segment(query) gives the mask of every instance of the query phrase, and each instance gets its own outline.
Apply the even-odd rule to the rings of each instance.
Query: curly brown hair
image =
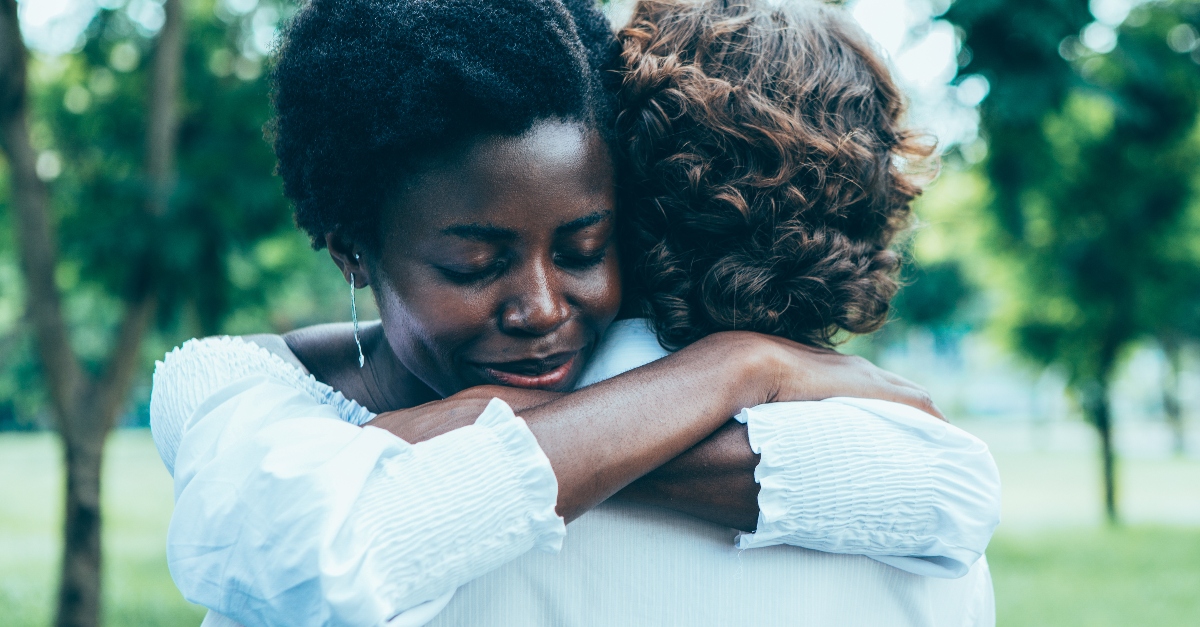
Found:
[[[641,301],[665,348],[678,348],[711,333],[729,329],[754,330],[817,346],[834,346],[840,330],[863,334],[880,328],[896,292],[900,255],[888,247],[910,221],[910,202],[922,191],[912,166],[927,163],[934,147],[902,125],[904,99],[866,36],[841,9],[816,2],[792,0],[775,7],[762,0],[640,0],[628,26],[617,34],[623,49],[623,76],[617,143],[624,151],[621,176],[623,244],[631,296]]]

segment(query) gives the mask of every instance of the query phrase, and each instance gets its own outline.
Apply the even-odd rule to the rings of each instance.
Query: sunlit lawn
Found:
[[[199,625],[204,611],[184,601],[170,579],[165,563],[165,536],[172,503],[172,487],[147,431],[122,432],[113,437],[107,450],[103,493],[105,624],[114,627]],[[0,626],[9,627],[48,625],[52,621],[58,562],[62,488],[57,441],[47,434],[0,434]]]
[[[1076,530],[1031,534],[1002,534],[995,539],[988,553],[994,577],[999,625],[1014,627],[1133,627],[1200,626],[1200,529],[1142,528],[1117,530]]]
[[[1026,510],[1052,507],[1039,492],[1053,486],[1066,504],[1092,505],[1095,487],[1086,460],[997,455],[1006,483],[1006,518],[1015,523],[996,537],[988,554],[995,580],[999,625],[1006,627],[1200,626],[1200,528],[1135,525],[1112,531],[1076,522],[1065,528],[1017,524],[1022,520],[1039,520]],[[109,444],[105,480],[105,624],[116,627],[199,625],[203,612],[182,599],[167,574],[163,548],[171,504],[171,485],[147,432],[120,432]],[[49,435],[0,435],[0,626],[48,625],[52,617],[61,509],[58,446]],[[1192,498],[1193,480],[1200,477],[1200,464],[1127,461],[1123,468],[1126,492],[1151,492],[1138,477],[1162,487],[1162,499]]]

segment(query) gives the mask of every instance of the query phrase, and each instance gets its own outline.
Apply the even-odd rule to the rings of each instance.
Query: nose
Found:
[[[519,280],[514,283],[513,295],[505,304],[501,313],[501,327],[506,332],[514,334],[532,336],[542,336],[553,332],[571,317],[571,307],[559,281],[554,272],[547,263],[540,261],[530,262],[528,271],[520,274]]]

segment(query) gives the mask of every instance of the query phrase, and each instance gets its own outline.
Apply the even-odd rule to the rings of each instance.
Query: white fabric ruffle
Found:
[[[877,400],[838,398],[819,402],[776,403],[745,409],[736,419],[748,425],[751,448],[762,456],[754,474],[761,487],[759,496],[760,516],[756,532],[738,536],[737,547],[747,549],[785,543],[828,552],[866,555],[916,574],[941,577],[961,577],[984,552],[999,519],[1000,476],[985,444],[964,431],[913,408]]]
[[[501,400],[493,400],[474,425],[413,445],[381,429],[354,426],[371,414],[257,345],[227,338],[192,341],[157,366],[151,413],[156,442],[175,479],[176,506],[168,536],[168,566],[186,599],[205,606],[226,618],[250,625],[343,624],[422,624],[443,608],[457,587],[534,548],[557,552],[565,535],[565,522],[556,514],[557,484],[553,470],[526,424]]]
[[[175,456],[183,430],[182,422],[192,415],[196,408],[218,390],[247,376],[267,375],[308,394],[319,403],[331,406],[344,421],[359,427],[374,418],[374,414],[336,390],[290,364],[277,355],[260,346],[237,337],[223,336],[189,340],[166,355],[162,361],[157,361],[153,377],[150,413],[159,418],[151,422],[152,435],[159,453],[169,472],[174,473]]]
[[[760,515],[756,532],[737,536],[737,547],[751,548],[785,544],[835,553],[864,555],[912,573],[945,578],[962,577],[984,551],[1000,519],[1000,486],[997,468],[985,444],[968,433],[906,405],[868,399],[838,398],[817,402],[771,403],[743,410],[736,418],[747,425],[751,447],[761,457],[754,474],[760,485]],[[628,319],[613,323],[581,378],[581,387],[603,380],[667,356],[647,319]]]

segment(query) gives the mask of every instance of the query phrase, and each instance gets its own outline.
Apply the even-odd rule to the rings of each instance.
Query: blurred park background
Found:
[[[882,332],[846,346],[928,387],[946,414],[990,444],[1002,471],[1005,519],[989,551],[1001,626],[1200,625],[1200,0],[850,0],[847,7],[887,53],[912,102],[913,121],[936,137],[944,154],[940,175],[917,205],[920,225],[905,246],[911,257],[894,319]],[[296,5],[276,0],[0,0],[0,110],[5,158],[0,161],[0,625],[38,625],[111,625],[198,625],[203,611],[182,601],[165,570],[164,543],[173,490],[146,430],[152,362],[189,336],[280,331],[349,317],[345,285],[336,269],[292,225],[262,128],[268,117],[267,61],[279,27]],[[617,0],[605,8],[619,24],[631,3]]]

